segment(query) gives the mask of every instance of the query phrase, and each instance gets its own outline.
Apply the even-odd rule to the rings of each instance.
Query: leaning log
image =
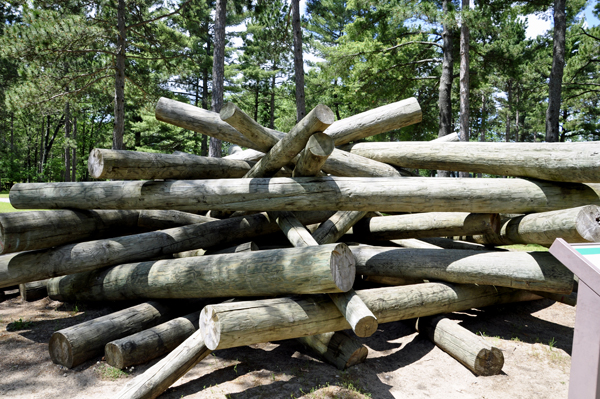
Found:
[[[475,374],[485,376],[496,375],[500,373],[504,363],[504,359],[502,351],[453,321],[443,316],[419,318],[416,325],[417,331],[426,336],[439,347],[460,362]]]
[[[154,258],[160,256],[200,248],[207,248],[279,231],[277,224],[271,221],[262,213],[240,217],[140,234],[66,245],[44,250],[23,252],[0,256],[0,288],[42,279],[92,270],[114,265]],[[332,212],[298,212],[298,217],[306,224],[321,222],[331,216]]]
[[[94,301],[163,298],[197,298],[251,296],[270,296],[291,294],[338,293],[350,290],[355,278],[354,258],[345,243],[299,248],[291,248],[175,259],[158,261],[123,264],[107,269],[69,275],[52,279],[48,283],[48,294],[52,299],[64,301]]]
[[[199,329],[199,311],[184,316],[178,317],[156,326],[122,338],[117,340],[112,341],[106,344],[104,349],[106,361],[110,366],[121,369],[134,365],[143,364],[158,357],[170,352],[174,349],[186,339]]]
[[[294,298],[289,297],[206,306],[201,312],[200,327],[207,347],[213,350],[293,338],[347,329],[351,327],[327,295],[317,295]],[[425,283],[407,286],[391,287],[357,291],[358,295],[375,315],[380,323],[395,321],[511,302],[535,299],[540,297],[526,291],[495,287],[467,285],[455,285],[444,283]]]
[[[300,154],[291,177],[317,176],[330,155],[331,155],[335,147],[331,137],[323,133],[314,133],[309,139],[304,149]]]
[[[129,231],[133,232],[138,226],[139,211],[133,210],[129,211],[99,210],[80,211],[68,210],[59,210],[55,211],[39,211],[4,213],[0,214],[0,254],[10,253],[48,248],[73,242],[123,235]]]
[[[333,210],[400,212],[469,212],[473,213],[542,212],[586,205],[600,205],[600,200],[596,185],[558,183],[512,179],[491,179],[401,178],[372,178],[302,177],[298,178],[272,178],[159,181],[123,181],[56,183],[20,183],[13,186],[9,195],[12,205],[18,209],[54,208],[150,209],[203,210],[245,211],[258,210],[274,211],[285,210]]]
[[[320,244],[338,242],[336,241],[347,232],[367,214],[363,211],[338,211],[329,219],[321,224],[312,234],[316,241]]]
[[[176,314],[174,307],[155,302],[147,302],[70,327],[54,332],[49,340],[49,350],[52,361],[68,368],[74,367],[93,357],[102,354],[105,345],[109,342],[138,332],[149,328],[173,318]]]
[[[435,142],[402,142],[388,143],[380,142],[358,143],[342,147],[351,153],[400,167],[450,170],[506,176],[516,176],[563,182],[600,183],[600,142],[556,143],[508,143],[486,142],[447,142],[441,143]]]
[[[310,348],[326,361],[334,365],[340,370],[344,370],[354,365],[364,362],[368,354],[368,349],[355,338],[342,331],[338,331],[298,338],[302,344]]]
[[[19,284],[19,289],[22,300],[27,302],[36,301],[40,299],[44,298],[48,296],[47,285],[49,278],[44,280],[37,281],[21,284]]]
[[[566,294],[571,293],[573,288],[573,274],[549,253],[506,252],[462,250],[396,249],[385,247],[354,246],[350,248],[356,259],[356,269],[358,274],[421,279],[430,279],[467,284],[490,285]]]

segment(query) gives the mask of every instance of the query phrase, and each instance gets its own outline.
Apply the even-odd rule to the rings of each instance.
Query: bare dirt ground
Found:
[[[483,336],[487,341],[503,350],[505,361],[502,375],[479,378],[414,330],[414,320],[380,325],[377,333],[362,341],[369,349],[369,356],[364,363],[342,371],[320,361],[294,340],[276,342],[215,352],[201,362],[165,393],[160,398],[340,398],[359,399],[368,397],[381,399],[404,398],[461,398],[504,399],[567,398],[575,308],[546,299],[535,301],[457,313],[452,316],[466,328]],[[118,310],[114,308],[67,304],[45,298],[31,303],[23,302],[17,292],[13,290],[0,305],[0,398],[104,398],[113,396],[132,378],[140,374],[157,361],[123,372],[109,367],[100,356],[70,370],[52,363],[48,351],[48,341],[54,331]]]

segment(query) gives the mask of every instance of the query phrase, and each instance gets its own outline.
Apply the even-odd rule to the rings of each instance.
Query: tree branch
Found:
[[[74,94],[80,92],[89,87],[93,84],[103,79],[113,76],[114,75],[105,75],[100,77],[89,82],[84,86],[76,90],[64,92],[51,97],[45,100],[38,102],[32,104],[35,105],[46,103],[56,98],[62,97],[68,95]]]
[[[587,33],[583,27],[580,27],[580,28],[583,32],[585,35],[598,41],[600,41],[600,38],[599,38],[588,33]]]
[[[436,46],[440,48],[443,48],[443,46],[439,44],[434,42],[422,41],[409,41],[411,42],[407,42],[399,44],[383,50],[383,52],[391,51],[392,50],[412,44],[418,44]]]
[[[186,0],[178,9],[170,13],[162,15],[152,19],[140,22],[139,23],[127,26],[125,29],[128,30],[132,28],[150,23],[167,17],[178,13],[192,0]]]

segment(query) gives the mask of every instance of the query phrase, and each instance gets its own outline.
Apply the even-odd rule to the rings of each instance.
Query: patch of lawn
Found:
[[[31,209],[15,209],[10,203],[4,202],[0,202],[0,213],[17,212],[30,211],[34,211]],[[35,209],[38,210],[40,209]]]

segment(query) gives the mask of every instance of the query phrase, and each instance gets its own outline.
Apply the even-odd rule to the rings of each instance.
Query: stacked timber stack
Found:
[[[493,245],[518,242],[548,245],[558,236],[571,241],[599,241],[600,143],[462,143],[441,139],[430,142],[358,143],[364,138],[420,122],[422,113],[415,99],[404,100],[335,122],[331,109],[319,104],[287,134],[260,126],[234,104],[227,104],[219,114],[163,98],[156,107],[157,119],[248,148],[220,159],[184,154],[156,154],[94,149],[88,162],[91,175],[106,182],[16,184],[9,195],[15,209],[55,209],[0,215],[0,288],[21,284],[24,296],[43,285],[51,298],[66,301],[140,301],[139,305],[55,333],[50,340],[51,359],[70,368],[104,352],[110,364],[122,368],[171,352],[122,390],[121,398],[156,397],[213,350],[296,337],[340,369],[364,360],[368,351],[358,338],[375,334],[378,324],[421,317],[416,328],[478,375],[499,373],[503,363],[501,352],[439,314],[472,308],[550,296],[569,301],[575,277],[549,253],[495,251]],[[452,170],[520,178],[449,179],[413,176],[413,169]],[[369,280],[386,286],[354,291],[355,281]],[[472,237],[474,244],[446,237]],[[179,300],[187,306],[166,305],[166,301]]]

